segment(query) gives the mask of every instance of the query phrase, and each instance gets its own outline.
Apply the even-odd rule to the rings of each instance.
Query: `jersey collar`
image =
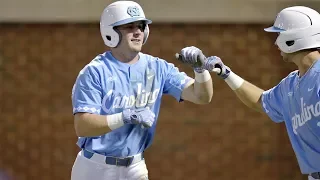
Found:
[[[144,54],[140,52],[139,55],[139,59],[136,63],[132,64],[124,63],[118,60],[113,56],[112,57],[111,51],[108,51],[104,53],[104,55],[105,59],[110,61],[117,69],[127,72],[129,71],[129,68],[142,67],[146,62],[144,57],[143,59]]]

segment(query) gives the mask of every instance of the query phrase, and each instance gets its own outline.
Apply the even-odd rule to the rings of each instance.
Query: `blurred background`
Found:
[[[108,50],[104,45],[99,32],[99,19],[103,8],[113,1],[107,0],[27,0],[0,0],[0,160],[0,180],[68,180],[75,157],[79,150],[75,143],[77,139],[73,126],[71,98],[71,89],[79,71],[98,54]],[[248,108],[239,101],[229,87],[219,77],[213,76],[214,86],[214,94],[212,102],[208,105],[198,106],[187,102],[177,103],[172,97],[164,96],[155,138],[152,147],[146,151],[146,160],[151,180],[257,180],[300,180],[308,178],[301,174],[287,135],[284,124],[273,123],[267,116],[256,112]],[[239,75],[264,89],[272,87],[296,67],[283,61],[274,43],[276,36],[263,31],[264,27],[271,26],[278,12],[283,8],[295,5],[305,5],[320,11],[320,0],[158,0],[139,0],[147,17],[153,20],[150,36],[142,52],[160,57],[176,64],[180,70],[193,77],[192,69],[175,60],[174,54],[187,46],[196,45],[208,56],[214,55],[219,56]]]

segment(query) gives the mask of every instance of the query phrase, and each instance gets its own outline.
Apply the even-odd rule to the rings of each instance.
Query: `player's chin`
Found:
[[[132,51],[139,52],[142,50],[142,45],[132,45],[131,48]]]

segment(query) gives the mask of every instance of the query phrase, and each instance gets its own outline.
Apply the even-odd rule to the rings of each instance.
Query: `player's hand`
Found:
[[[177,58],[184,63],[188,64],[192,66],[196,72],[203,72],[204,70],[203,65],[204,67],[205,61],[205,57],[200,49],[196,47],[192,46],[188,47],[183,48]]]
[[[206,69],[211,72],[214,72],[222,78],[225,79],[228,77],[231,71],[229,67],[225,65],[224,64],[220,58],[216,56],[210,56],[212,57],[208,57],[206,62],[205,69]]]
[[[123,118],[124,124],[141,124],[146,128],[150,128],[155,120],[155,115],[148,107],[146,108],[137,109],[133,110],[129,109],[125,109],[122,114],[123,114]]]

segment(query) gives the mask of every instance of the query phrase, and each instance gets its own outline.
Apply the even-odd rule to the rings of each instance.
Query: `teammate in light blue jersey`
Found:
[[[71,180],[143,180],[148,179],[148,171],[144,160],[143,153],[152,143],[154,136],[160,108],[162,96],[166,94],[171,95],[179,102],[185,100],[198,104],[208,104],[212,97],[212,82],[210,74],[205,68],[206,62],[205,57],[198,61],[198,57],[204,57],[201,51],[195,47],[187,47],[182,49],[180,53],[180,60],[194,68],[195,74],[195,79],[187,76],[184,72],[180,72],[174,65],[164,60],[141,52],[142,45],[146,43],[149,33],[149,25],[152,21],[147,19],[140,5],[132,1],[117,1],[106,7],[101,15],[100,26],[101,34],[105,44],[110,47],[110,51],[105,52],[97,56],[81,70],[77,78],[72,91],[72,99],[75,128],[76,132],[79,137],[77,144],[81,149],[78,154],[72,169]]]
[[[273,121],[279,123],[284,121],[292,146],[295,153],[302,173],[307,174],[309,179],[320,179],[320,60],[320,56],[318,49],[320,46],[320,17],[319,13],[309,7],[296,6],[286,8],[281,11],[276,18],[273,26],[264,30],[268,32],[275,32],[279,33],[276,43],[281,52],[284,61],[293,63],[297,65],[298,70],[292,72],[277,85],[269,90],[265,91],[244,80],[230,70],[230,68],[224,65],[220,58],[210,57],[207,60],[214,59],[212,66],[221,69],[218,73],[236,94],[241,101],[249,107],[258,111],[266,113]]]

